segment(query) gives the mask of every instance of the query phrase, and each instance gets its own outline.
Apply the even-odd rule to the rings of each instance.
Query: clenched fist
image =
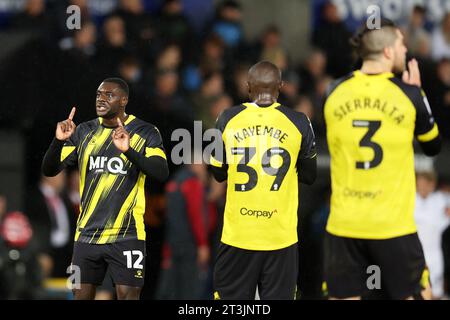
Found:
[[[122,153],[127,151],[129,149],[130,145],[130,138],[129,134],[125,129],[120,119],[118,118],[117,117],[118,126],[119,127],[112,131],[112,138],[113,142],[117,149],[119,149]]]
[[[56,139],[61,140],[59,141],[64,141],[70,138],[75,131],[76,127],[75,123],[73,122],[73,118],[75,114],[76,110],[76,107],[73,107],[71,111],[67,120],[62,121],[57,123],[56,131],[55,135]]]

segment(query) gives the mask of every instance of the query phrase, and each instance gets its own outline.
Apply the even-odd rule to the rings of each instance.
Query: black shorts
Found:
[[[214,299],[239,300],[254,300],[257,286],[260,299],[265,300],[275,300],[279,299],[288,300],[293,300],[296,293],[296,286],[298,270],[298,254],[297,243],[286,248],[270,251],[255,251],[242,249],[220,243],[216,262],[214,270]]]
[[[97,285],[101,285],[108,267],[113,281],[115,285],[125,285],[135,287],[142,287],[144,283],[146,250],[145,241],[139,240],[129,240],[108,244],[91,244],[79,242],[75,242],[72,261],[72,265],[80,267],[81,276],[81,283],[85,283]]]
[[[326,233],[324,246],[325,254],[324,260],[325,276],[329,297],[340,298],[346,298],[359,296],[363,297],[379,297],[389,299],[405,299],[412,296],[418,297],[422,289],[429,284],[428,274],[422,248],[417,233],[389,239],[379,240],[358,239],[341,237]]]

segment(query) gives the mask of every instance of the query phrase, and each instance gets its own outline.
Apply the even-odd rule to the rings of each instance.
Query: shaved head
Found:
[[[281,70],[277,66],[270,62],[266,61],[261,61],[254,65],[249,69],[248,78],[248,83],[249,95],[250,99],[256,103],[261,104],[272,104],[277,100],[282,83],[281,76]]]
[[[404,38],[399,28],[390,20],[386,19],[382,19],[379,29],[374,29],[364,24],[352,38],[350,42],[363,62],[370,61],[385,64],[390,68],[392,72],[403,72],[405,68],[406,55],[407,49],[404,43]]]
[[[380,29],[374,30],[367,33],[363,35],[361,39],[360,54],[364,60],[377,58],[376,57],[383,53],[383,48],[393,46],[398,36],[398,29],[391,26],[387,26]]]

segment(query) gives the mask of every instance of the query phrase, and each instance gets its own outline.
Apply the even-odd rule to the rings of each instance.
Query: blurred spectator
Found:
[[[290,108],[292,108],[297,98],[299,93],[300,83],[300,79],[298,75],[295,71],[291,70],[286,70],[282,75],[283,85],[281,88],[279,97],[278,102]]]
[[[36,257],[36,248],[32,240],[33,235],[33,231],[27,218],[22,212],[12,212],[6,213],[0,207],[0,299],[7,299],[11,300],[22,299],[41,299],[45,298],[42,288],[42,279],[41,270]],[[5,205],[6,199],[0,195],[0,205]]]
[[[311,122],[316,137],[325,137],[325,129],[323,116],[322,109],[316,109],[310,97],[306,95],[299,95],[297,99],[293,106],[294,110],[304,113],[308,117]]]
[[[2,194],[0,194],[0,222],[2,221],[2,217],[4,216],[7,211],[7,197]]]
[[[325,52],[327,59],[327,72],[335,78],[341,77],[347,73],[350,72],[352,64],[351,55],[351,49],[349,43],[349,39],[351,35],[344,23],[339,16],[336,5],[331,1],[327,1],[322,8],[321,15],[322,20],[316,29],[314,30],[312,38],[312,44],[316,47],[321,49]]]
[[[417,188],[415,218],[419,237],[422,244],[427,265],[429,269],[432,288],[433,299],[438,299],[442,298],[444,291],[444,264],[442,248],[442,236],[444,231],[450,224],[450,217],[445,213],[450,207],[450,196],[436,190],[437,176],[432,172],[419,172],[417,175]]]
[[[205,75],[200,90],[195,92],[192,97],[192,103],[194,110],[194,114],[195,120],[199,120],[203,121],[204,128],[211,127],[211,119],[210,110],[211,104],[216,97],[222,94],[224,90],[223,83],[223,78],[221,73],[217,72],[213,72]]]
[[[429,57],[431,49],[430,42],[430,34],[425,28],[426,8],[417,4],[413,9],[407,25],[405,26],[404,31],[405,41],[407,45],[409,53],[415,56],[420,57]]]
[[[223,40],[218,35],[211,35],[205,39],[202,45],[202,51],[197,60],[186,66],[183,72],[183,84],[186,89],[190,91],[198,90],[202,84],[202,78],[209,73],[218,72],[223,72],[225,68],[225,49]]]
[[[146,91],[148,91],[150,81],[148,73],[144,69],[141,63],[135,55],[126,55],[121,61],[118,66],[118,76],[126,81],[129,87],[129,100],[127,106],[127,113],[136,115],[140,116],[140,112],[145,102]]]
[[[233,106],[233,101],[229,95],[225,94],[221,94],[214,99],[211,105],[209,112],[210,118],[209,117],[210,122],[205,125],[204,126],[205,129],[209,128],[213,128],[217,119],[222,112],[227,109]]]
[[[285,70],[288,66],[288,57],[286,52],[281,45],[281,32],[277,27],[272,25],[267,28],[264,32],[262,38],[261,44],[262,46],[259,60],[266,60],[271,62],[275,64],[281,71]]]
[[[225,55],[224,48],[224,44],[223,40],[219,37],[215,35],[210,35],[205,41],[203,45],[203,50],[202,55],[200,58],[200,70],[201,74],[205,74],[209,72],[218,71],[223,71],[225,67],[224,64]]]
[[[230,87],[230,91],[234,102],[233,104],[236,105],[240,104],[244,101],[248,101],[248,87],[247,83],[248,71],[251,66],[244,63],[239,63],[234,67],[232,79]]]
[[[308,55],[299,72],[301,79],[302,88],[303,92],[309,94],[313,94],[315,90],[318,81],[325,75],[327,64],[327,59],[323,51],[319,49],[313,49]]]
[[[25,7],[24,12],[19,13],[13,20],[12,24],[12,28],[17,29],[25,29],[31,31],[38,31],[42,33],[47,33],[51,31],[49,28],[51,27],[51,21],[49,17],[46,12],[45,4],[45,0],[27,0]]]
[[[197,48],[193,31],[187,19],[183,14],[183,3],[179,0],[164,0],[164,2],[157,22],[158,30],[158,37],[165,42],[175,43],[181,47],[184,56],[190,56],[189,53]]]
[[[443,58],[450,58],[450,11],[444,17],[440,25],[438,24],[436,25],[432,34],[431,45],[432,56],[433,60],[438,61]]]
[[[160,284],[159,299],[201,299],[206,286],[205,282],[209,266],[210,250],[208,239],[206,183],[208,176],[206,164],[189,164],[180,169],[166,186],[166,190],[168,199],[167,204],[166,246],[162,264],[163,272]]]
[[[97,37],[97,33],[95,25],[91,21],[87,21],[83,23],[80,29],[75,31],[73,38],[65,38],[60,41],[60,48],[67,51],[72,57],[79,61],[88,61],[96,52],[95,44]]]
[[[293,105],[293,109],[296,111],[304,113],[309,119],[313,122],[315,116],[314,112],[314,108],[311,99],[307,96],[302,96],[304,95],[300,96],[296,99],[296,103]]]
[[[334,79],[327,75],[324,75],[317,79],[315,83],[314,91],[310,94],[308,94],[309,99],[312,103],[314,111],[313,113],[314,115],[312,122],[316,138],[320,138],[325,136],[325,126],[323,112],[323,106],[325,99],[327,87],[328,88]]]
[[[430,104],[443,138],[450,139],[450,131],[447,129],[450,128],[450,58],[445,58],[439,61],[435,69],[435,75],[430,82],[425,84],[429,93],[428,98],[430,100]]]
[[[103,71],[105,76],[110,75],[111,70],[115,70],[120,61],[130,52],[127,41],[128,42],[124,21],[119,15],[112,15],[105,20],[103,26],[103,34],[104,36],[99,45],[96,59],[99,66]]]
[[[145,10],[143,0],[120,0],[119,5],[119,9],[113,14],[120,17],[124,23],[126,30],[126,39],[128,39],[130,46],[136,49],[137,48],[141,49],[145,53],[146,49],[148,49],[147,45],[155,38],[155,29],[153,19]]]
[[[157,126],[160,130],[164,145],[167,150],[168,155],[176,143],[171,138],[172,132],[177,129],[182,128],[192,131],[193,125],[193,113],[192,108],[185,96],[179,91],[179,78],[178,73],[174,70],[158,70],[156,76],[154,88],[155,90],[150,98],[150,101],[143,106],[145,108],[142,113],[145,119]],[[175,166],[169,161],[169,170],[172,171]]]
[[[226,94],[222,93],[218,93],[217,95],[214,95],[204,101],[205,103],[200,110],[195,110],[198,112],[195,120],[202,120],[202,125],[203,131],[215,127],[215,122],[222,111],[232,106],[233,102],[230,96]]]
[[[210,29],[214,33],[220,36],[223,40],[228,48],[233,49],[238,47],[243,39],[243,32],[241,24],[242,14],[241,8],[239,4],[235,1],[231,0],[226,0],[219,5],[216,18],[212,25]]]
[[[66,184],[66,174],[64,171],[54,177],[42,177],[37,189],[30,191],[26,204],[26,213],[29,218],[35,234],[34,240],[39,247],[39,261],[42,267],[45,277],[63,277],[67,276],[66,271],[71,262],[72,251],[76,220],[76,215],[69,199],[63,192]]]
[[[158,70],[179,70],[180,65],[182,60],[182,56],[180,48],[177,44],[173,43],[163,48],[163,49],[159,54],[156,61],[156,65]]]

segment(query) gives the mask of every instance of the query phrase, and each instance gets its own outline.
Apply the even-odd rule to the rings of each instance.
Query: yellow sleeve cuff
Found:
[[[76,147],[74,146],[63,146],[61,153],[60,160],[62,162],[74,151]]]
[[[152,148],[146,147],[145,152],[146,150],[145,155],[146,157],[157,156],[159,156],[167,160],[166,156],[163,150],[159,148]]]
[[[210,165],[214,166],[215,167],[220,167],[218,168],[222,167],[223,163],[217,160],[212,156],[210,158]]]
[[[438,136],[439,132],[438,128],[436,123],[435,123],[432,129],[426,133],[422,134],[417,136],[418,141],[421,142],[427,142],[432,140]]]

